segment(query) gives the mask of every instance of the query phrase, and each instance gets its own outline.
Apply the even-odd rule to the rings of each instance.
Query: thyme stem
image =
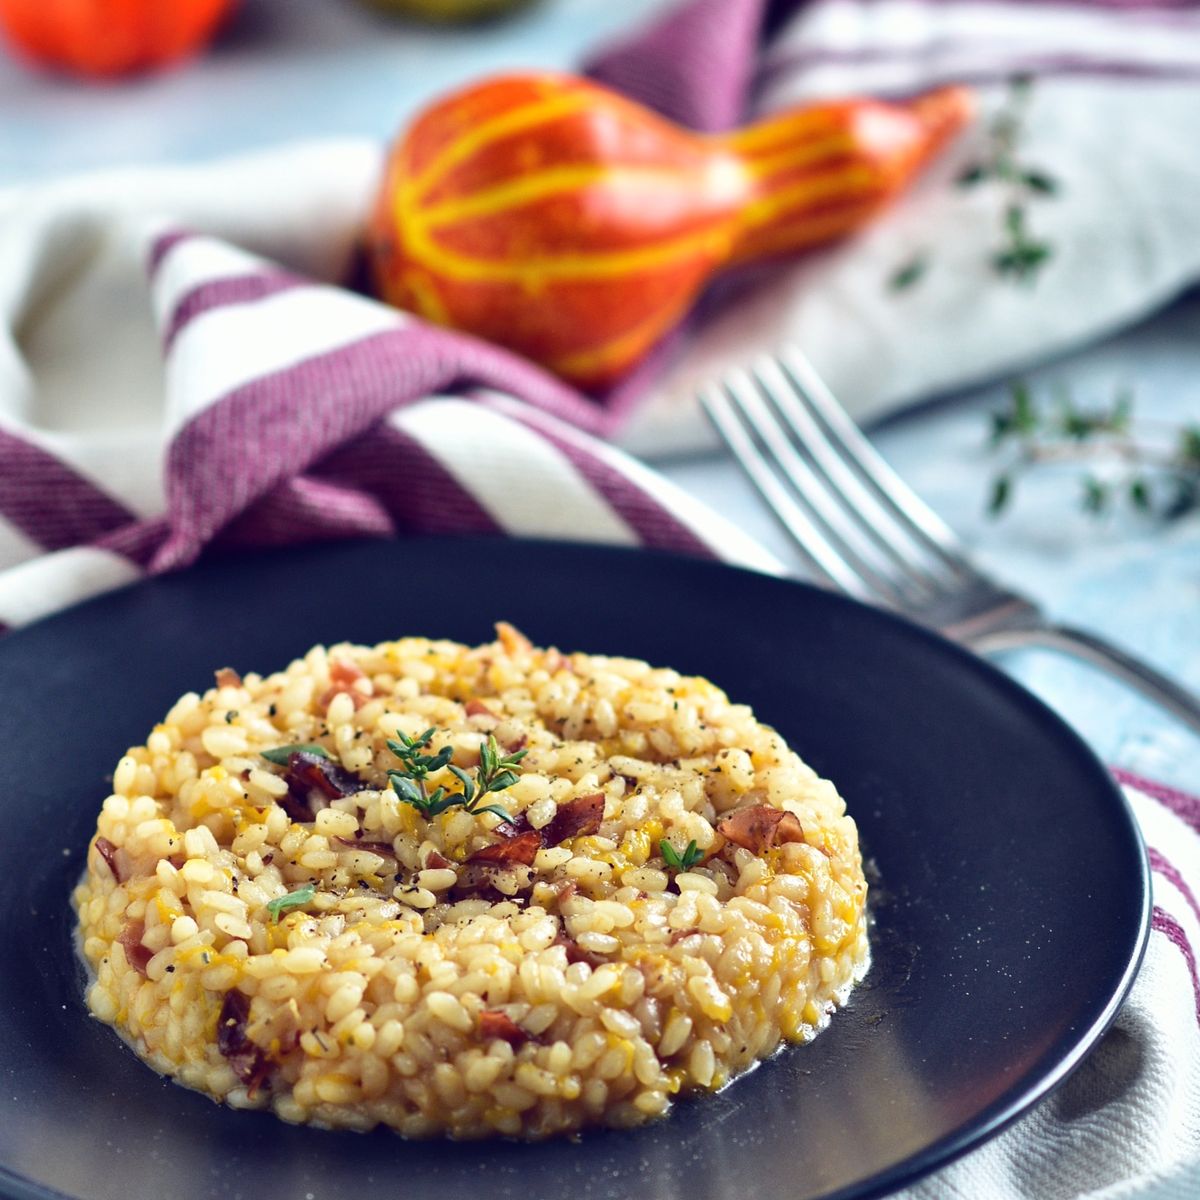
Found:
[[[1026,384],[1013,383],[1007,408],[992,413],[990,444],[996,452],[1008,451],[1008,460],[992,481],[987,509],[996,516],[1011,504],[1018,479],[1031,469],[1043,465],[1117,466],[1118,474],[1099,475],[1090,471],[1082,477],[1081,503],[1084,510],[1096,516],[1107,511],[1123,496],[1135,510],[1175,517],[1200,506],[1200,425],[1171,426],[1161,422],[1133,424],[1133,397],[1126,392],[1118,392],[1108,408],[1086,409],[1077,405],[1066,392],[1060,393],[1054,406],[1036,405]],[[1169,440],[1169,446],[1146,444],[1144,430],[1158,431],[1160,441]]]

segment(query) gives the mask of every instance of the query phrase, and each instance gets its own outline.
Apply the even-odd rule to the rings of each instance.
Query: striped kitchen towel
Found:
[[[102,467],[131,453],[118,437],[106,442],[90,465],[76,458],[69,438],[0,428],[0,524],[9,546],[25,559],[0,571],[0,619],[10,628],[137,577],[189,565],[211,544],[224,548],[278,545],[341,537],[386,537],[406,533],[484,533],[572,538],[664,548],[776,570],[774,560],[732,526],[628,456],[583,431],[601,427],[603,412],[540,370],[484,342],[435,328],[345,290],[313,283],[221,241],[164,230],[149,237],[146,254],[151,301],[166,352],[162,510],[142,513],[106,483]]]

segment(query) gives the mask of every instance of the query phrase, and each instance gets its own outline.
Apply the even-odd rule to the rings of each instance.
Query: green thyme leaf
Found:
[[[1006,474],[1001,474],[993,480],[991,493],[989,497],[987,509],[989,514],[995,516],[1000,514],[1008,504],[1011,498],[1013,488],[1012,477]]]
[[[966,188],[975,186],[991,177],[993,172],[988,166],[982,163],[977,163],[967,167],[958,175],[956,182],[959,187]]]
[[[330,754],[323,746],[313,743],[295,743],[262,751],[260,756],[277,765],[288,766],[291,754],[306,753],[330,760]]]
[[[266,906],[273,922],[278,922],[282,912],[288,909],[303,907],[313,900],[316,890],[316,885],[311,882],[292,892],[269,901]]]
[[[1127,388],[1122,388],[1116,395],[1113,408],[1109,418],[1109,427],[1113,432],[1128,433],[1131,425],[1133,406],[1133,392]]]
[[[459,780],[462,785],[464,802],[469,804],[474,797],[475,793],[475,783],[471,776],[464,770],[454,765],[450,765],[449,769]]]
[[[1187,426],[1180,432],[1177,453],[1177,457],[1181,464],[1200,467],[1200,425]]]
[[[469,807],[468,810],[474,814],[491,813],[506,821],[512,821],[512,813],[500,806],[496,805],[481,805],[474,807]]]
[[[480,761],[479,768],[481,775],[488,779],[494,772],[498,749],[494,736],[490,735],[480,749]]]
[[[954,181],[959,188],[972,188],[986,183],[996,186],[1007,199],[1002,218],[1003,241],[990,256],[991,267],[999,277],[1031,285],[1040,271],[1053,257],[1053,248],[1049,241],[1032,235],[1024,203],[1033,197],[1054,197],[1059,191],[1059,181],[1047,170],[1021,162],[1021,144],[1026,114],[1033,84],[1032,77],[1021,75],[1009,80],[1009,94],[1004,105],[991,119],[986,130],[986,143],[979,159],[964,168]]]
[[[1007,507],[1019,473],[1046,461],[1058,465],[1074,462],[1089,466],[1106,460],[1112,468],[1109,473],[1087,474],[1081,480],[1081,506],[1092,515],[1104,514],[1122,499],[1138,512],[1157,512],[1168,520],[1200,507],[1200,426],[1186,425],[1172,433],[1173,442],[1165,446],[1161,435],[1148,441],[1139,436],[1134,420],[1134,395],[1128,387],[1116,390],[1110,405],[1091,408],[1081,407],[1064,386],[1056,387],[1052,403],[1038,407],[1025,383],[1012,384],[1009,407],[990,413],[989,443],[994,449],[1008,451],[1008,462],[992,483],[988,507],[994,515]]]
[[[1109,504],[1110,492],[1108,485],[1090,474],[1083,479],[1083,506],[1086,512],[1098,515],[1105,511]]]
[[[1013,384],[1011,391],[1012,409],[1012,419],[1014,431],[1022,435],[1032,434],[1037,426],[1037,416],[1034,409],[1031,392],[1028,384],[1024,381],[1018,381]]]
[[[893,292],[905,291],[916,285],[925,275],[929,266],[929,260],[927,254],[918,254],[897,269],[890,277],[888,283],[889,289]]]
[[[1026,168],[1020,175],[1021,182],[1030,190],[1042,195],[1056,195],[1059,187],[1057,180],[1043,170]]]
[[[452,747],[446,746],[443,750],[432,756],[422,756],[421,761],[428,773],[433,773],[445,767],[450,763],[454,752]]]
[[[698,849],[696,841],[692,839],[682,853],[678,852],[666,838],[660,840],[659,847],[661,856],[668,868],[677,871],[687,871],[704,857],[704,852]]]
[[[423,798],[417,785],[412,779],[397,772],[389,772],[389,779],[393,788],[401,800],[407,803],[420,806]]]

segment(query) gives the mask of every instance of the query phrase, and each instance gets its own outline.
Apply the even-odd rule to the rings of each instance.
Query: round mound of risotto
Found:
[[[504,623],[495,642],[477,647],[411,637],[378,645],[320,647],[268,678],[221,669],[211,690],[182,697],[145,741],[119,760],[75,898],[93,1015],[115,1026],[150,1066],[231,1105],[270,1109],[287,1121],[363,1129],[382,1123],[407,1136],[542,1136],[597,1125],[630,1126],[665,1114],[674,1095],[716,1089],[787,1041],[805,1041],[818,1031],[867,965],[866,892],[855,827],[833,785],[815,776],[774,732],[708,681],[627,659],[539,649]]]

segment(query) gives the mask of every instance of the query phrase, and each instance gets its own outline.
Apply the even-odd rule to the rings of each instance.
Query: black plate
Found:
[[[18,1197],[341,1200],[384,1194],[417,1200],[605,1198],[806,1200],[882,1194],[979,1143],[1062,1081],[1112,1019],[1132,980],[1146,941],[1149,890],[1144,851],[1126,802],[1080,739],[1036,699],[986,665],[918,629],[827,593],[719,566],[638,552],[544,543],[434,540],[345,544],[219,562],[94,601],[0,642],[0,726],[3,730],[0,865],[0,1186]],[[680,1104],[668,1120],[638,1131],[593,1133],[574,1143],[406,1143],[385,1132],[364,1136],[288,1127],[267,1114],[236,1113],[157,1077],[83,1008],[68,902],[112,767],[183,691],[207,687],[217,665],[266,672],[319,641],[375,641],[410,633],[484,641],[494,618],[512,620],[540,644],[636,656],[711,678],[781,731],[812,766],[838,782],[879,870],[873,970],[848,1007],[811,1046],[789,1049],[718,1095]]]

